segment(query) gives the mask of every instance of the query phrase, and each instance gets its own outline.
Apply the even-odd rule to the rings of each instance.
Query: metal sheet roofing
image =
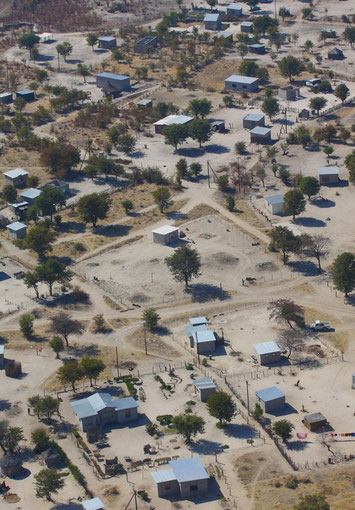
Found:
[[[210,13],[205,15],[204,22],[214,22],[219,20],[220,16],[219,14]]]
[[[304,416],[304,419],[307,420],[308,423],[315,423],[326,420],[326,419],[322,413],[318,412],[319,413],[308,414]]]
[[[189,319],[190,324],[194,326],[204,324],[208,323],[206,317],[194,317]]]
[[[253,26],[253,23],[251,22],[245,21],[241,23],[240,26],[243,26],[248,27]]]
[[[178,228],[170,225],[166,225],[153,230],[152,229],[152,233],[156,233],[162,235],[166,235],[175,232],[179,230]]]
[[[276,342],[272,341],[268,342],[266,342],[255,344],[254,343],[254,348],[256,352],[260,355],[261,354],[268,354],[278,352],[280,352],[280,349]]]
[[[15,232],[16,231],[23,230],[21,229],[26,228],[26,225],[24,223],[18,222],[14,222],[12,223],[7,225],[7,229],[11,230]]]
[[[4,98],[9,97],[11,96],[12,98],[12,93],[10,92],[5,92],[0,94],[0,98]]]
[[[245,120],[249,121],[253,121],[254,122],[262,120],[265,116],[262,114],[248,114],[243,118],[243,122]]]
[[[14,179],[20,176],[27,176],[28,174],[28,172],[21,168],[16,168],[14,169],[4,173],[4,176]]]
[[[32,90],[28,89],[20,89],[22,90],[18,90],[17,89],[16,94],[25,95],[30,94],[34,94],[34,92]]]
[[[331,175],[338,174],[339,172],[339,168],[336,166],[326,166],[324,167],[320,167],[318,170],[318,175]]]
[[[268,203],[268,204],[273,205],[283,203],[283,195],[279,194],[275,195],[272,195],[268,197],[265,197],[265,198]]]
[[[209,330],[204,330],[206,331],[197,331],[195,334],[195,339],[197,343],[211,342],[213,341],[214,343],[216,339],[214,334],[213,331]]]
[[[265,48],[265,44],[260,43],[256,43],[251,45],[250,44],[250,48],[254,48],[257,49],[261,48]]]
[[[4,354],[4,345],[0,345],[0,354]]]
[[[230,4],[227,6],[227,10],[231,10],[242,11],[243,6],[238,4]]]
[[[21,193],[20,196],[24,199],[28,198],[31,199],[36,199],[41,193],[41,191],[37,189],[33,188],[29,188],[29,189]]]
[[[129,79],[129,76],[123,75],[119,75],[112,73],[107,72],[103,72],[95,75],[97,76],[95,77],[108,78],[106,79],[119,80],[124,80]]]
[[[177,479],[172,469],[165,469],[167,470],[163,470],[152,472],[151,471],[151,475],[156,484],[160,483],[169,482]]]
[[[136,103],[139,105],[147,105],[151,103],[152,101],[152,99],[143,99],[139,101]]]
[[[199,457],[191,457],[193,458],[182,459],[171,461],[170,460],[169,464],[176,478],[179,483],[187,482],[204,479],[209,479],[209,476],[203,465]]]
[[[214,37],[217,38],[226,38],[233,37],[233,34],[230,32],[225,31],[221,31],[221,32],[216,33]]]
[[[251,77],[239,75],[232,75],[225,79],[226,82],[236,82],[244,84],[252,84],[259,81],[258,80],[258,79],[254,77]]]
[[[88,510],[99,510],[104,509],[104,505],[100,498],[96,497],[90,500],[82,501],[82,505],[83,509]]]
[[[116,40],[116,38],[112,36],[102,36],[104,37],[99,37],[98,40],[101,41],[112,42],[110,41]]]
[[[285,396],[285,394],[275,386],[271,387],[256,391],[255,394],[261,401],[265,402],[269,402]]]
[[[252,134],[258,135],[263,136],[264,136],[270,133],[271,132],[271,128],[264,127],[260,126],[257,126],[250,130],[251,135]]]
[[[189,116],[183,115],[168,115],[168,116],[154,123],[154,125],[167,125],[180,124],[184,124],[193,120],[193,118]]]
[[[206,377],[208,378],[197,379],[194,381],[194,385],[199,389],[210,389],[208,388],[214,389],[216,388],[216,384],[211,380],[213,379]]]
[[[111,395],[107,393],[95,393],[89,397],[72,402],[71,405],[79,420],[87,417],[96,415],[99,411],[105,408],[114,408],[118,410],[124,410],[128,409],[137,408],[138,406],[137,402],[131,397],[124,398],[120,399],[112,399]]]
[[[184,327],[185,332],[188,337],[194,336],[195,333],[199,331],[205,331],[208,329],[207,324],[199,324],[199,325],[192,326],[194,325],[189,325]]]

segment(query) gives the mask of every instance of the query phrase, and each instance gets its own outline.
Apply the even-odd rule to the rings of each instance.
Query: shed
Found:
[[[225,121],[223,120],[217,120],[209,119],[210,126],[212,131],[215,132],[225,132],[226,130],[225,125]]]
[[[13,101],[13,96],[12,92],[5,92],[0,94],[0,103],[5,104],[11,104]]]
[[[240,24],[240,28],[242,33],[252,33],[253,31],[253,23],[251,22],[245,21],[241,23]]]
[[[7,361],[5,367],[5,373],[7,377],[17,378],[18,377],[22,374],[22,366],[20,362],[13,360],[7,359]]]
[[[230,4],[228,5],[227,6],[227,15],[231,16],[238,17],[242,16],[242,12],[243,6],[238,4]]]
[[[299,118],[303,119],[307,119],[308,120],[310,116],[310,113],[308,109],[302,109],[300,113],[299,114]]]
[[[11,478],[11,477],[15,477],[19,474],[22,469],[22,460],[19,454],[6,454],[0,461],[1,468],[4,475]]]
[[[265,198],[266,203],[267,207],[272,214],[281,214],[282,212],[283,199],[283,195],[279,194],[275,194],[277,195],[272,195]]]
[[[42,457],[45,463],[48,468],[58,468],[62,466],[63,462],[61,457],[59,453],[56,449],[52,447],[42,453]]]
[[[216,338],[214,332],[210,330],[207,329],[195,331],[190,342],[190,347],[195,348],[198,354],[209,354],[215,350]]]
[[[10,205],[10,208],[14,213],[20,220],[25,219],[26,215],[26,212],[28,208],[28,202],[24,201],[21,201]]]
[[[265,116],[262,114],[247,114],[243,119],[243,128],[250,129],[252,129],[257,126],[265,126]]]
[[[158,42],[157,37],[153,36],[146,36],[141,39],[135,43],[134,50],[135,52],[142,53],[150,52],[155,49],[157,48]]]
[[[323,28],[321,31],[322,36],[328,38],[335,38],[337,35],[336,30],[332,28]]]
[[[282,99],[290,101],[296,100],[300,95],[300,89],[291,85],[287,85],[289,86],[280,87],[279,92],[279,97]]]
[[[220,30],[221,26],[221,15],[217,13],[209,13],[205,15],[204,19],[205,29],[208,30]]]
[[[4,173],[4,178],[5,184],[10,184],[14,186],[14,187],[18,187],[25,186],[27,180],[28,172],[21,168],[16,168],[14,169]]]
[[[157,471],[151,473],[153,479],[156,485],[159,497],[180,496],[184,498],[197,496],[208,493],[208,486],[209,476],[199,457],[193,457],[191,458],[181,459],[169,461],[170,468],[165,470]]]
[[[4,366],[4,349],[5,349],[4,345],[0,345],[0,368],[3,368]]]
[[[107,72],[103,72],[96,75],[96,83],[97,87],[101,88],[105,94],[110,95],[114,95],[124,91],[129,91],[131,87],[130,84],[130,77],[125,75],[119,75],[112,73]]]
[[[194,318],[190,318],[189,320],[190,324],[184,327],[185,332],[190,342],[190,345],[193,345],[194,339],[194,334],[198,331],[204,331],[208,330],[207,321],[208,320],[204,317],[198,317]]]
[[[152,108],[153,104],[153,103],[152,99],[150,99],[146,98],[148,99],[143,99],[137,102],[137,106],[143,108]]]
[[[250,142],[253,143],[261,143],[261,144],[270,142],[271,140],[271,128],[264,127],[260,126],[257,126],[251,130],[250,131]]]
[[[107,49],[109,50],[117,47],[117,42],[115,37],[110,36],[106,36],[104,37],[99,37],[98,40],[98,47],[103,49]]]
[[[35,96],[34,91],[33,91],[29,89],[24,89],[20,90],[17,90],[16,93],[16,97],[24,99],[26,102],[30,102],[35,100]]]
[[[281,352],[279,347],[275,341],[269,341],[271,342],[266,342],[254,344],[254,348],[257,354],[260,365],[265,365],[280,362],[281,358]]]
[[[192,326],[197,326],[205,324],[207,324],[207,320],[205,316],[201,317],[190,318],[189,321]]]
[[[322,185],[333,184],[338,184],[339,180],[339,168],[336,166],[326,166],[325,167],[321,167],[318,169],[318,173],[319,183]]]
[[[233,33],[226,31],[219,31],[221,32],[217,32],[214,36],[214,39],[223,39],[231,43],[233,42]]]
[[[269,413],[277,411],[284,409],[286,404],[285,401],[285,394],[275,386],[256,391],[255,394],[262,408],[263,408],[264,412]]]
[[[17,221],[7,225],[8,237],[12,239],[18,240],[19,239],[23,239],[26,235],[27,228],[25,224]]]
[[[151,231],[153,235],[153,241],[159,244],[166,245],[167,245],[178,240],[179,236],[179,229],[170,225],[166,225]]]
[[[327,426],[327,420],[322,413],[318,412],[319,413],[308,414],[304,416],[304,420],[303,421],[305,426],[311,431],[319,431],[317,430],[322,429],[324,430]]]
[[[82,509],[85,510],[104,510],[104,505],[100,498],[96,497],[89,500],[83,501],[82,502]]]
[[[258,91],[258,86],[259,82],[257,78],[253,77],[244,76],[238,75],[230,75],[225,81],[225,86],[226,90],[231,91],[239,91],[254,92]]]
[[[260,54],[264,54],[266,53],[266,49],[265,44],[259,43],[254,43],[249,46],[249,49],[251,53]]]
[[[168,116],[154,123],[155,131],[156,134],[160,134],[162,133],[164,128],[168,126],[176,124],[187,125],[193,120],[193,117],[192,117],[185,115],[168,115]]]
[[[40,38],[40,42],[42,43],[44,43],[48,42],[53,41],[53,34],[48,32],[44,32],[44,33],[39,34],[35,34]]]
[[[341,60],[345,58],[345,56],[342,50],[336,47],[328,51],[328,59],[335,60]]]
[[[41,192],[39,189],[31,188],[30,188],[25,191],[21,193],[20,192],[20,197],[30,205],[32,205],[39,196],[40,196]]]
[[[46,183],[38,189],[42,190],[48,187],[51,187],[56,189],[56,190],[61,192],[66,197],[70,195],[70,188],[69,183],[63,180],[57,179],[52,180]]]
[[[201,402],[206,402],[210,396],[214,393],[215,393],[217,388],[215,383],[213,382],[211,378],[206,377],[206,378],[199,379],[195,379],[194,382],[194,386],[196,395],[198,396]]]

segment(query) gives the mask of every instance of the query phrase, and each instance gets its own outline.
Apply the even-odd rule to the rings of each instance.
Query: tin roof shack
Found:
[[[340,60],[345,59],[345,56],[342,50],[338,48],[334,48],[328,51],[328,59],[335,60]]]
[[[241,23],[240,24],[240,28],[242,33],[253,33],[253,23],[251,22],[245,21]]]
[[[48,182],[39,188],[40,190],[44,190],[45,188],[50,187],[54,188],[59,191],[65,196],[68,197],[70,194],[70,188],[69,184],[65,181],[59,179],[55,179],[53,180]]]
[[[240,17],[242,16],[242,12],[243,6],[238,4],[230,4],[228,5],[227,6],[227,11],[226,11],[228,16],[237,17],[235,18]]]
[[[238,75],[230,75],[225,81],[225,89],[229,91],[246,92],[257,92],[259,87],[259,82],[257,78]]]
[[[266,365],[281,362],[281,352],[279,347],[275,341],[269,341],[271,342],[266,342],[254,344],[254,348],[257,354],[258,360],[261,365]]]
[[[223,120],[219,120],[209,119],[210,127],[211,125],[211,130],[214,132],[218,132],[222,133],[226,132],[225,121]]]
[[[102,49],[105,49],[110,50],[117,47],[117,42],[115,37],[110,36],[106,36],[104,37],[99,37],[98,40],[98,47]]]
[[[153,104],[153,103],[152,99],[150,99],[146,98],[148,99],[143,99],[137,102],[137,106],[141,108],[152,108]]]
[[[201,330],[195,332],[190,340],[190,346],[196,349],[197,354],[210,354],[215,351],[216,343],[216,337],[214,332],[210,330],[206,329],[207,330]]]
[[[51,447],[42,453],[42,457],[45,463],[48,468],[57,468],[64,467],[64,464],[62,459],[59,453],[56,449]]]
[[[266,53],[266,49],[265,44],[259,43],[254,43],[249,46],[249,50],[251,53],[258,54],[264,54]]]
[[[321,36],[325,38],[336,38],[337,36],[336,30],[332,28],[323,28],[321,31]]]
[[[11,104],[13,101],[13,96],[11,92],[0,93],[0,103],[5,104]]]
[[[317,413],[309,414],[304,416],[303,424],[311,431],[314,432],[326,430],[328,423],[326,419],[323,415],[323,414],[319,412]]]
[[[35,96],[34,91],[33,91],[29,89],[23,89],[21,90],[17,90],[16,93],[16,98],[21,98],[25,100],[26,102],[30,102],[35,100]]]
[[[158,244],[167,245],[177,241],[179,237],[179,229],[175,227],[169,225],[165,225],[152,231],[153,237],[153,241]]]
[[[4,178],[5,185],[9,184],[14,186],[15,187],[22,187],[26,185],[27,178],[29,174],[28,173],[28,172],[21,168],[17,168],[12,170],[11,170],[3,174]]]
[[[250,141],[251,143],[264,144],[269,143],[271,140],[271,128],[264,127],[260,126],[257,126],[251,130],[250,131]]]
[[[180,496],[184,498],[189,498],[208,493],[208,488],[209,476],[202,463],[199,457],[193,457],[191,458],[169,461],[170,469],[152,472],[151,474],[157,488],[158,497]]]
[[[18,240],[19,239],[23,239],[26,235],[27,228],[25,224],[20,222],[14,222],[6,226],[8,233],[8,237],[12,239]]]
[[[252,129],[257,126],[265,126],[265,116],[262,114],[247,114],[243,119],[243,128],[250,129]]]
[[[30,205],[34,205],[33,204],[38,197],[40,196],[41,192],[39,189],[31,188],[29,188],[29,189],[21,193],[20,194],[21,199],[26,202]]]
[[[22,462],[21,458],[19,454],[6,454],[0,461],[0,462],[2,473],[6,476],[11,478],[15,477],[21,472],[22,468]]]
[[[289,101],[293,101],[297,99],[300,95],[300,89],[291,85],[287,85],[289,86],[280,87],[279,92],[279,97],[282,99]]]
[[[170,126],[176,124],[188,125],[193,119],[194,118],[189,116],[183,115],[168,115],[168,116],[154,123],[155,131],[156,134],[162,134],[165,127]]]
[[[309,110],[305,109],[302,109],[300,113],[299,112],[299,117],[300,119],[304,119],[308,120],[310,118],[310,114]]]
[[[17,378],[18,377],[22,375],[22,366],[20,362],[13,360],[7,359],[6,362],[5,369],[5,373],[7,377]]]
[[[157,48],[158,44],[157,37],[151,36],[146,36],[136,42],[134,47],[134,51],[138,53],[146,53],[151,52]]]
[[[5,359],[4,356],[4,345],[0,345],[0,368],[3,368],[4,366]]]
[[[318,168],[318,175],[319,183],[322,185],[337,184],[339,183],[339,168],[336,166],[327,166],[323,167]]]
[[[285,398],[285,394],[280,390],[276,386],[271,387],[256,391],[255,394],[261,406],[265,413],[271,413],[283,410],[286,405]]]
[[[205,15],[204,19],[205,29],[208,30],[220,30],[221,26],[221,15],[217,13],[209,13]]]
[[[103,72],[96,75],[96,86],[102,89],[105,94],[114,96],[124,91],[129,91],[131,87],[130,82],[130,77],[123,75],[119,75],[107,72]]]
[[[40,38],[40,42],[43,43],[49,43],[53,41],[53,33],[45,32],[44,32],[40,34],[35,34]]]
[[[217,388],[215,383],[213,382],[211,378],[205,377],[207,378],[198,379],[194,380],[194,384],[195,392],[201,402],[207,402],[208,398],[213,394],[215,393]]]
[[[222,39],[226,41],[230,44],[234,43],[233,42],[233,34],[230,32],[224,31],[220,31],[222,32],[219,32],[214,35],[214,39]]]
[[[89,500],[83,501],[82,502],[82,509],[85,510],[104,510],[104,505],[100,498],[96,497]]]
[[[10,209],[12,210],[19,220],[24,220],[26,217],[26,212],[28,208],[28,202],[24,201],[21,201],[10,205]]]
[[[130,422],[138,418],[138,405],[134,399],[130,397],[119,399],[112,399],[111,395],[107,393],[96,393],[88,397],[72,402],[71,405],[74,411],[84,433],[89,430],[105,426],[107,424],[122,424]]]
[[[269,211],[273,214],[280,214],[282,213],[283,199],[283,195],[279,194],[275,195],[272,195],[268,197],[265,197],[266,205]]]
[[[206,331],[208,330],[207,321],[206,317],[197,317],[195,318],[190,318],[189,320],[190,324],[184,327],[185,332],[190,342],[190,345],[193,344],[194,333],[198,331]]]

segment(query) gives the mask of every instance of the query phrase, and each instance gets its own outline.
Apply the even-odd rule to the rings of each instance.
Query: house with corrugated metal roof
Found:
[[[14,187],[18,187],[25,186],[26,184],[27,178],[29,174],[28,173],[28,172],[21,168],[15,168],[15,169],[5,172],[4,173],[4,181],[5,185],[13,185]]]
[[[285,399],[285,395],[280,389],[275,386],[271,387],[256,391],[255,394],[264,412],[269,413],[276,412],[284,409],[286,405]]]
[[[206,402],[211,395],[216,392],[217,388],[216,384],[215,384],[211,378],[207,377],[206,378],[196,379],[194,381],[194,386],[196,395],[198,396],[201,402]]]
[[[259,82],[257,78],[239,75],[232,75],[225,79],[225,89],[229,91],[248,92],[254,92],[258,91],[259,86]]]
[[[281,358],[281,351],[277,343],[273,341],[265,342],[254,344],[254,348],[257,354],[258,360],[261,365],[265,365],[280,362]]]
[[[180,496],[185,498],[197,496],[208,493],[208,488],[209,476],[202,462],[199,457],[193,457],[191,458],[175,460],[169,462],[169,469],[152,472],[151,474],[157,488],[158,496],[161,497]]]
[[[101,88],[105,94],[115,94],[119,93],[123,91],[129,91],[131,87],[130,82],[130,77],[125,75],[119,75],[112,73],[107,72],[103,72],[96,75],[96,83],[97,87]]]
[[[222,22],[221,19],[221,15],[218,13],[209,13],[205,15],[204,19],[205,29],[208,30],[220,30]]]
[[[173,115],[169,115],[162,119],[154,123],[155,131],[156,134],[160,134],[163,133],[163,129],[166,127],[173,125],[179,124],[180,125],[188,125],[193,119],[193,117],[185,115],[177,115],[171,114]]]

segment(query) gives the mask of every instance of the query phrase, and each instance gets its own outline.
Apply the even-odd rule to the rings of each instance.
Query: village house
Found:
[[[208,30],[213,30],[217,31],[220,30],[221,26],[221,15],[217,13],[209,13],[205,15],[204,19],[205,29]]]
[[[105,49],[110,50],[117,47],[117,42],[115,37],[110,36],[106,36],[104,37],[99,37],[98,40],[98,47],[102,49]]]
[[[259,82],[257,78],[253,77],[244,76],[238,75],[230,75],[225,81],[225,88],[227,91],[246,92],[257,92],[258,90]]]
[[[110,95],[114,95],[124,91],[129,91],[131,87],[130,82],[130,77],[123,75],[119,75],[112,73],[107,72],[103,72],[96,75],[96,83],[97,87],[101,88],[105,94]]]
[[[13,96],[12,92],[5,92],[0,94],[0,103],[3,104],[11,104],[13,101]]]
[[[35,100],[35,96],[34,91],[33,91],[29,89],[23,89],[21,90],[17,90],[16,93],[16,98],[21,98],[25,100],[26,102],[30,102]]]
[[[323,166],[325,167],[320,167],[318,170],[318,175],[319,183],[322,185],[337,184],[339,183],[339,168],[336,166]]]
[[[15,187],[24,187],[26,184],[27,178],[29,174],[28,173],[28,172],[21,168],[17,168],[12,170],[11,170],[4,173],[4,177],[5,185],[9,184],[14,186]]]
[[[342,50],[336,47],[328,51],[328,59],[335,60],[341,60],[345,58],[345,56]]]
[[[146,36],[136,42],[134,47],[134,51],[138,53],[144,53],[151,52],[158,47],[158,42],[157,37],[151,36]]]
[[[266,365],[281,362],[281,351],[279,347],[275,341],[269,341],[271,342],[266,342],[254,344],[254,348],[257,354],[258,362],[259,360],[260,365]]]
[[[271,128],[259,126],[257,126],[250,130],[250,142],[253,143],[265,144],[270,142],[271,140]]]
[[[23,239],[26,235],[27,228],[25,224],[17,221],[7,225],[8,237],[15,240]]]
[[[266,197],[265,198],[266,204],[269,211],[273,214],[280,214],[282,213],[283,199],[283,195],[279,194],[275,194],[277,195],[273,195]]]
[[[243,119],[243,128],[250,129],[252,129],[257,126],[265,126],[265,116],[262,114],[254,114],[250,113],[252,114],[247,114]]]
[[[184,498],[202,495],[208,493],[208,488],[209,476],[199,457],[194,457],[190,458],[169,461],[170,469],[152,472],[151,475],[156,485],[158,496],[163,497],[180,496]]]
[[[188,125],[193,119],[194,118],[186,115],[168,115],[168,116],[154,123],[155,131],[156,134],[162,134],[165,127],[170,126],[176,124],[184,125]]]
[[[96,497],[89,500],[82,501],[82,510],[104,510],[104,505],[100,498]]]
[[[240,28],[242,33],[252,33],[253,31],[253,23],[251,22],[245,21],[241,23],[240,24]]]
[[[260,405],[265,413],[270,413],[280,411],[284,409],[286,405],[285,400],[285,394],[275,386],[256,391],[255,394],[258,400]]]
[[[228,5],[227,6],[227,15],[230,16],[238,17],[242,16],[242,12],[243,6],[238,4],[230,4]]]
[[[179,228],[168,225],[166,225],[151,231],[153,235],[153,242],[158,243],[163,245],[167,245],[173,242],[176,242],[179,238]]]
[[[291,85],[286,85],[288,86],[280,87],[279,92],[279,98],[282,99],[289,101],[293,101],[297,99],[300,95],[300,89]]]
[[[41,195],[41,190],[34,188],[30,188],[26,190],[20,194],[21,199],[26,202],[30,205],[34,205],[33,204],[37,198]]]
[[[212,380],[212,379],[208,377],[200,379],[196,379],[194,380],[194,384],[195,392],[201,402],[206,402],[211,395],[215,393],[217,389],[216,385]]]

